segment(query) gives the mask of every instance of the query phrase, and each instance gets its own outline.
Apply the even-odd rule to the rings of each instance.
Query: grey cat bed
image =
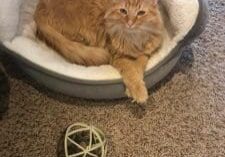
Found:
[[[0,57],[0,121],[4,112],[5,113],[8,108],[9,96],[9,92],[10,88],[8,78],[3,66],[2,67],[1,60],[1,54]]]
[[[109,65],[97,67],[84,67],[69,63],[66,61],[53,50],[45,45],[34,37],[35,27],[32,16],[37,2],[37,0],[9,0],[1,0],[0,13],[0,33],[1,49],[13,57],[20,67],[30,76],[42,84],[55,91],[63,93],[72,96],[97,99],[111,99],[124,97],[125,88],[120,75],[114,68]],[[149,61],[145,74],[146,87],[150,88],[165,77],[172,69],[180,58],[181,54],[180,48],[186,45],[200,34],[203,30],[207,20],[207,0],[161,0],[160,2],[165,14],[168,15],[166,24],[165,39],[162,47]]]

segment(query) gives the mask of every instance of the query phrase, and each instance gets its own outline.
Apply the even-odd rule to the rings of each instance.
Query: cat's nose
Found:
[[[129,20],[127,23],[129,27],[132,27],[134,23],[132,20]]]

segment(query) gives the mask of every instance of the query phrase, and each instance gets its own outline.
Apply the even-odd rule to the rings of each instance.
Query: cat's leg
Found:
[[[133,98],[134,101],[138,103],[144,103],[147,101],[148,97],[148,92],[143,79],[144,77],[144,72],[148,61],[148,57],[144,55],[143,55],[134,60],[134,59],[127,58],[123,57],[124,58],[118,58],[113,61],[112,65],[119,71],[122,76],[124,83],[127,89],[126,88],[126,93],[128,96],[129,97]]]

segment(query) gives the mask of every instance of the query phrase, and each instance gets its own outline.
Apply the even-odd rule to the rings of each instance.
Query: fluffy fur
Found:
[[[40,0],[35,15],[35,20],[37,24],[38,36],[40,39],[44,40],[51,46],[56,49],[59,53],[72,62],[84,65],[98,65],[110,63],[110,57],[112,65],[120,71],[127,89],[127,95],[133,97],[135,101],[142,103],[146,101],[148,96],[147,91],[144,84],[143,77],[144,70],[149,56],[160,46],[161,42],[162,22],[160,18],[157,2],[157,0],[92,0],[88,1],[76,0]]]

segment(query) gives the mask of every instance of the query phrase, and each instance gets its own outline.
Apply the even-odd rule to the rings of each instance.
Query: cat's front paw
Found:
[[[148,98],[148,92],[146,87],[144,86],[146,85],[135,85],[129,89],[127,87],[126,91],[126,95],[134,100],[131,102],[140,103],[138,104],[143,104],[147,102]]]

